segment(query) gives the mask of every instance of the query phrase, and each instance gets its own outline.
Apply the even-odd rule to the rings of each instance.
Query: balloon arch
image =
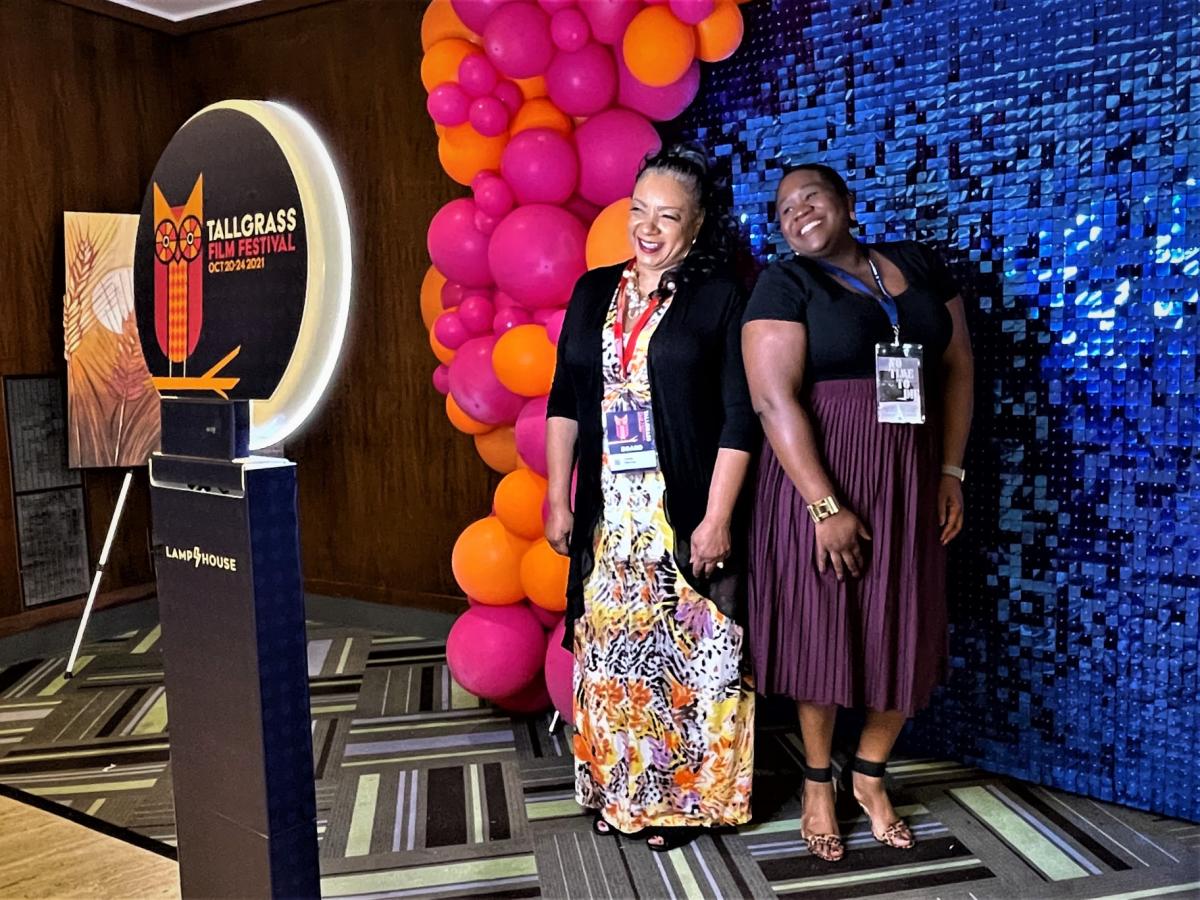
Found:
[[[428,226],[428,248],[432,263],[420,290],[421,312],[438,366],[432,377],[453,427],[471,436],[482,460],[504,476],[496,490],[491,514],[467,526],[453,547],[452,572],[472,605],[454,624],[446,644],[450,672],[466,690],[514,712],[534,713],[554,705],[570,721],[572,658],[561,646],[568,563],[542,537],[546,489],[545,430],[546,400],[555,366],[555,347],[574,282],[587,269],[622,261],[631,255],[624,223],[639,161],[662,145],[653,122],[674,119],[692,102],[700,85],[700,64],[730,57],[743,39],[742,16],[734,0],[432,0],[423,17],[421,77],[438,137],[439,162],[449,176],[472,192],[443,206]]]

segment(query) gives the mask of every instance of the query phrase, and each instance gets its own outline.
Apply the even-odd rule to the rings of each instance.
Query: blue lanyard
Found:
[[[866,284],[854,275],[840,268],[819,259],[813,260],[825,271],[838,276],[850,285],[853,289],[878,301],[887,316],[892,327],[895,344],[899,344],[899,326],[898,307],[895,300],[886,289],[880,274],[868,252],[867,260],[880,294],[878,297],[868,288]]]

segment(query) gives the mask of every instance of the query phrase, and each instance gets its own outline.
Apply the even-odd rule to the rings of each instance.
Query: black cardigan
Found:
[[[758,422],[751,405],[742,359],[740,327],[746,299],[734,280],[713,276],[703,283],[683,290],[674,297],[650,339],[648,363],[659,464],[664,476],[666,514],[675,534],[675,558],[681,573],[700,593],[713,599],[725,614],[737,617],[745,553],[742,544],[744,512],[740,503],[734,519],[733,552],[718,576],[704,580],[691,571],[689,538],[704,516],[717,453],[721,447],[756,453],[761,441]],[[578,280],[567,310],[557,348],[557,366],[548,402],[548,415],[578,422],[577,467],[564,647],[573,648],[574,624],[583,611],[583,586],[593,567],[595,531],[602,512],[601,472],[603,431],[601,418],[603,326],[625,264],[591,270]]]

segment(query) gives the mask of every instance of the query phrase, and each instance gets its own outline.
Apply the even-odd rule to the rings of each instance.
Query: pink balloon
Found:
[[[559,207],[541,204],[534,204],[516,208],[502,221],[493,234],[489,246],[489,262],[498,287],[528,308],[564,305],[569,298],[577,279],[586,271],[585,250],[587,230],[579,220]]]
[[[493,293],[493,302],[497,311],[507,310],[514,307],[523,309],[519,303],[507,293],[498,290]]]
[[[575,0],[537,0],[540,6],[552,15],[556,12],[575,5]]]
[[[523,690],[507,697],[494,698],[492,702],[502,710],[520,715],[534,715],[545,711],[551,708],[552,700],[546,686],[543,678],[539,677]]]
[[[461,303],[464,292],[464,286],[458,282],[448,281],[443,285],[441,292],[441,298],[443,309],[452,309],[457,307]]]
[[[571,116],[591,116],[607,108],[615,98],[617,83],[616,68],[611,51],[603,45],[593,42],[574,52],[559,51],[554,57],[546,73],[547,87],[550,99],[561,110]]]
[[[547,396],[542,396],[528,401],[517,417],[515,429],[515,439],[518,455],[531,469],[544,477],[547,476],[545,436],[547,405]]]
[[[476,294],[465,298],[458,309],[457,314],[464,327],[472,337],[490,333],[495,311],[492,304],[486,295]]]
[[[557,344],[560,336],[565,315],[565,310],[556,310],[544,323],[548,338],[552,343]]]
[[[511,2],[498,9],[489,19],[483,34],[483,47],[492,63],[509,78],[524,78],[542,74],[554,54],[554,46],[550,36],[549,18],[545,11],[532,2]]]
[[[464,57],[459,66],[458,73],[458,81],[464,91],[472,97],[481,97],[490,94],[496,86],[498,81],[498,76],[494,67],[482,53],[471,53]]]
[[[492,322],[493,332],[498,336],[520,325],[529,324],[531,320],[530,314],[522,308],[514,306],[496,312]]]
[[[538,203],[560,204],[570,197],[576,186],[579,166],[574,147],[570,140],[552,129],[525,129],[512,138],[502,153],[501,172],[505,182],[512,187],[518,201],[523,204]]]
[[[563,208],[568,211],[586,225],[590,225],[599,214],[602,208],[584,199],[576,194],[563,204]]]
[[[458,406],[473,420],[486,424],[497,425],[514,423],[527,400],[509,391],[496,379],[491,363],[491,353],[496,339],[491,336],[470,339],[460,347],[450,366],[449,381],[450,392]]]
[[[516,114],[524,103],[524,96],[519,86],[511,81],[505,80],[498,83],[492,93],[494,97],[502,102],[512,115]]]
[[[565,618],[552,629],[548,638],[544,664],[544,679],[553,704],[565,721],[574,726],[573,710],[574,688],[574,658],[571,652],[563,647],[565,631]]]
[[[476,228],[485,235],[490,236],[494,231],[499,222],[498,218],[488,215],[481,210],[477,209],[474,220]]]
[[[471,607],[456,620],[447,637],[446,648],[447,663],[455,680],[470,693],[486,699],[512,696],[541,680],[545,662],[546,636],[539,622],[523,604],[491,606],[481,604]]]
[[[482,135],[492,137],[502,134],[507,130],[510,118],[509,109],[499,100],[492,96],[478,97],[471,105],[469,115],[470,124]]]
[[[645,156],[661,148],[661,140],[653,125],[643,116],[629,110],[617,108],[592,117],[577,128],[574,135],[581,164],[579,192],[584,199],[603,207],[632,193],[638,169]]]
[[[436,213],[429,225],[427,239],[428,251],[435,267],[450,280],[459,282],[466,286],[483,287],[493,283],[487,260],[489,238],[476,228],[474,220],[476,209],[474,202],[466,197],[449,202]]]
[[[681,22],[690,25],[696,25],[712,14],[715,8],[715,0],[669,0],[670,9]]]
[[[427,99],[427,111],[435,123],[445,126],[455,126],[466,122],[469,110],[470,99],[462,87],[452,82],[447,82],[438,85],[431,91]]]
[[[619,80],[618,99],[620,106],[636,111],[654,121],[668,121],[680,115],[694,100],[700,85],[700,65],[695,60],[678,81],[663,87],[652,87],[643,83],[630,72],[623,59],[623,52],[619,46],[616,51],[616,60]]]
[[[441,344],[451,350],[456,350],[473,336],[471,332],[461,318],[458,311],[447,311],[438,316],[434,323],[433,330],[434,335]]]
[[[544,325],[555,313],[562,311],[554,308],[542,308],[533,311],[532,316],[534,323],[545,326]]]
[[[589,0],[582,7],[588,18],[592,33],[597,40],[606,44],[616,44],[623,38],[626,28],[641,8],[641,4],[636,0]]]
[[[478,177],[473,187],[475,200],[479,209],[488,215],[497,218],[503,217],[512,209],[515,204],[514,194],[508,184],[495,173],[487,172]]]
[[[550,611],[536,605],[527,600],[524,603],[528,604],[530,611],[546,631],[552,631],[563,618],[563,613]]]
[[[435,388],[439,394],[446,395],[449,391],[449,370],[447,366],[442,364],[435,369],[432,376],[432,381]]]
[[[482,34],[487,23],[494,11],[509,0],[451,0],[452,7],[459,18],[469,29],[477,34]]]
[[[551,22],[551,33],[553,41],[559,49],[570,52],[579,50],[587,43],[590,37],[590,30],[587,18],[581,11],[575,8],[566,8],[554,13]]]

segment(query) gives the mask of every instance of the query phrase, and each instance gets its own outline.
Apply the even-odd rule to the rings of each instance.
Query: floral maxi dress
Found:
[[[664,506],[665,480],[660,469],[629,472],[611,472],[606,454],[602,467],[603,516],[596,533],[595,566],[584,587],[584,613],[576,625],[576,660],[574,684],[576,799],[582,806],[601,811],[607,821],[625,833],[648,827],[737,825],[749,821],[753,755],[754,693],[741,682],[743,629],[684,581],[673,558],[674,534]],[[619,347],[613,328],[619,310],[615,294],[604,327],[602,414],[651,401],[647,362],[647,345],[672,300],[661,303],[637,338],[627,377],[622,376]]]

